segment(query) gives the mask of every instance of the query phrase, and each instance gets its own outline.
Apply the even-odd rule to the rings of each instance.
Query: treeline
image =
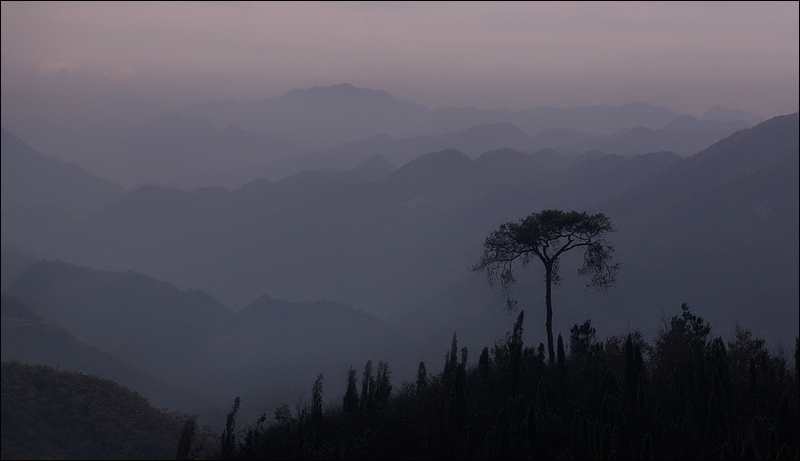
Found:
[[[600,343],[596,338],[596,331],[589,321],[571,328],[567,345],[559,334],[555,364],[546,363],[544,344],[529,348],[522,341],[523,311],[504,339],[482,350],[476,364],[470,362],[467,348],[459,349],[455,334],[442,371],[437,374],[428,374],[425,364],[420,362],[416,382],[393,387],[388,364],[367,362],[359,380],[357,371],[350,368],[347,390],[342,401],[323,404],[323,375],[313,384],[311,401],[294,413],[285,405],[240,429],[235,423],[240,401],[236,400],[214,454],[220,459],[738,459],[798,459],[798,344],[796,339],[793,367],[784,350],[768,351],[765,340],[740,327],[729,341],[711,335],[711,327],[684,304],[681,313],[666,323],[651,345],[638,330],[624,336],[613,336]],[[193,435],[194,426],[188,422],[177,453],[179,459],[191,458],[202,447]]]

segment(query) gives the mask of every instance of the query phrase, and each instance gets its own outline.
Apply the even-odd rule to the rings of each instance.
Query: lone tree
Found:
[[[507,307],[512,310],[517,302],[513,301],[511,290],[516,282],[513,271],[515,261],[521,260],[522,267],[527,267],[536,256],[545,267],[547,321],[546,325],[549,359],[550,364],[556,362],[553,345],[551,289],[554,282],[557,286],[561,280],[558,272],[560,255],[578,247],[584,247],[584,264],[578,271],[578,275],[591,275],[591,281],[586,287],[595,287],[604,292],[614,283],[620,264],[612,264],[613,246],[602,238],[605,234],[614,231],[613,225],[604,214],[589,215],[573,211],[568,213],[558,210],[545,210],[531,215],[522,220],[503,224],[484,241],[484,252],[479,263],[473,267],[474,272],[486,270],[490,286],[494,284],[495,279],[499,279],[503,293],[507,299]]]

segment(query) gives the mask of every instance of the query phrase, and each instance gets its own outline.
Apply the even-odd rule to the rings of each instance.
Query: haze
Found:
[[[110,116],[139,121],[194,103],[231,98],[245,101],[277,97],[293,89],[346,83],[380,90],[436,109],[448,106],[523,109],[542,106],[619,105],[640,101],[699,116],[716,104],[768,117],[798,111],[798,2],[750,3],[537,3],[358,3],[96,3],[2,2],[2,115],[4,124],[30,116],[51,120],[85,116],[99,121]]]
[[[6,360],[40,364],[111,379],[145,397],[154,406],[196,415],[220,431],[233,398],[241,397],[240,429],[263,414],[304,413],[303,399],[325,376],[325,406],[349,402],[353,372],[370,388],[372,363],[385,386],[390,369],[396,395],[422,395],[429,382],[468,382],[442,373],[466,373],[477,362],[505,365],[499,379],[486,378],[498,391],[491,410],[445,410],[448,414],[483,415],[481,424],[444,423],[443,427],[490,428],[502,439],[498,414],[524,381],[527,403],[548,395],[571,406],[551,420],[569,423],[576,409],[626,405],[625,415],[641,412],[642,395],[657,409],[701,409],[691,419],[677,414],[661,427],[700,424],[681,433],[709,434],[712,420],[797,414],[779,398],[785,388],[796,406],[798,381],[788,382],[787,356],[797,352],[800,296],[800,95],[800,3],[442,3],[232,3],[144,2],[84,3],[2,2],[2,128],[0,132],[0,270],[4,422],[48,420],[6,408]],[[474,268],[495,231],[526,217],[546,216],[560,227],[561,213],[612,223],[601,251],[573,248],[551,266],[515,259],[514,311],[498,286]],[[604,293],[588,289],[582,263],[608,259],[612,245],[616,282]],[[606,389],[609,373],[614,372],[626,396],[582,402],[561,389]],[[555,335],[567,344],[557,379],[545,379],[544,342],[553,365]],[[115,458],[61,453],[9,451],[9,459]],[[728,400],[740,414],[714,404],[723,375],[733,382]],[[673,377],[705,400],[656,393],[676,387],[659,377]],[[714,328],[686,335],[689,309]],[[56,431],[33,428],[20,437],[28,448],[57,446],[27,438]],[[581,427],[602,427],[629,451],[624,433],[584,418]],[[551,288],[544,274],[557,265],[564,282]],[[362,386],[360,411],[372,411],[372,391]],[[629,333],[641,354],[621,347]],[[474,431],[478,454],[490,439]],[[590,382],[568,370],[588,370],[596,384]],[[661,452],[656,458],[681,459],[681,452]],[[681,440],[663,440],[663,446],[687,447]],[[686,347],[706,355],[685,360]],[[771,399],[752,391],[755,379]],[[509,248],[533,240],[533,230]],[[454,434],[428,440],[462,440]],[[732,440],[754,440],[731,432]],[[689,364],[676,372],[668,364]]]

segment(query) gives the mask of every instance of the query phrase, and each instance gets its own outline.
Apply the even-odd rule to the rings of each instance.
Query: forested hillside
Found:
[[[178,413],[167,413],[150,406],[147,400],[112,381],[40,365],[25,365],[17,361],[2,361],[2,459],[170,459],[174,457],[186,416]]]

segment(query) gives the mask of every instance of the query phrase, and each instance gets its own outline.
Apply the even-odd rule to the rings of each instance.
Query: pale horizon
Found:
[[[2,114],[4,123],[22,118],[121,117],[141,119],[173,111],[189,104],[232,98],[248,101],[277,97],[291,90],[345,83],[377,90],[433,108],[456,107],[527,109],[544,106],[565,108],[592,105],[617,106],[639,101],[698,116],[717,105],[766,117],[797,112],[800,82],[798,2],[670,3],[148,3],[54,3],[2,2]]]

